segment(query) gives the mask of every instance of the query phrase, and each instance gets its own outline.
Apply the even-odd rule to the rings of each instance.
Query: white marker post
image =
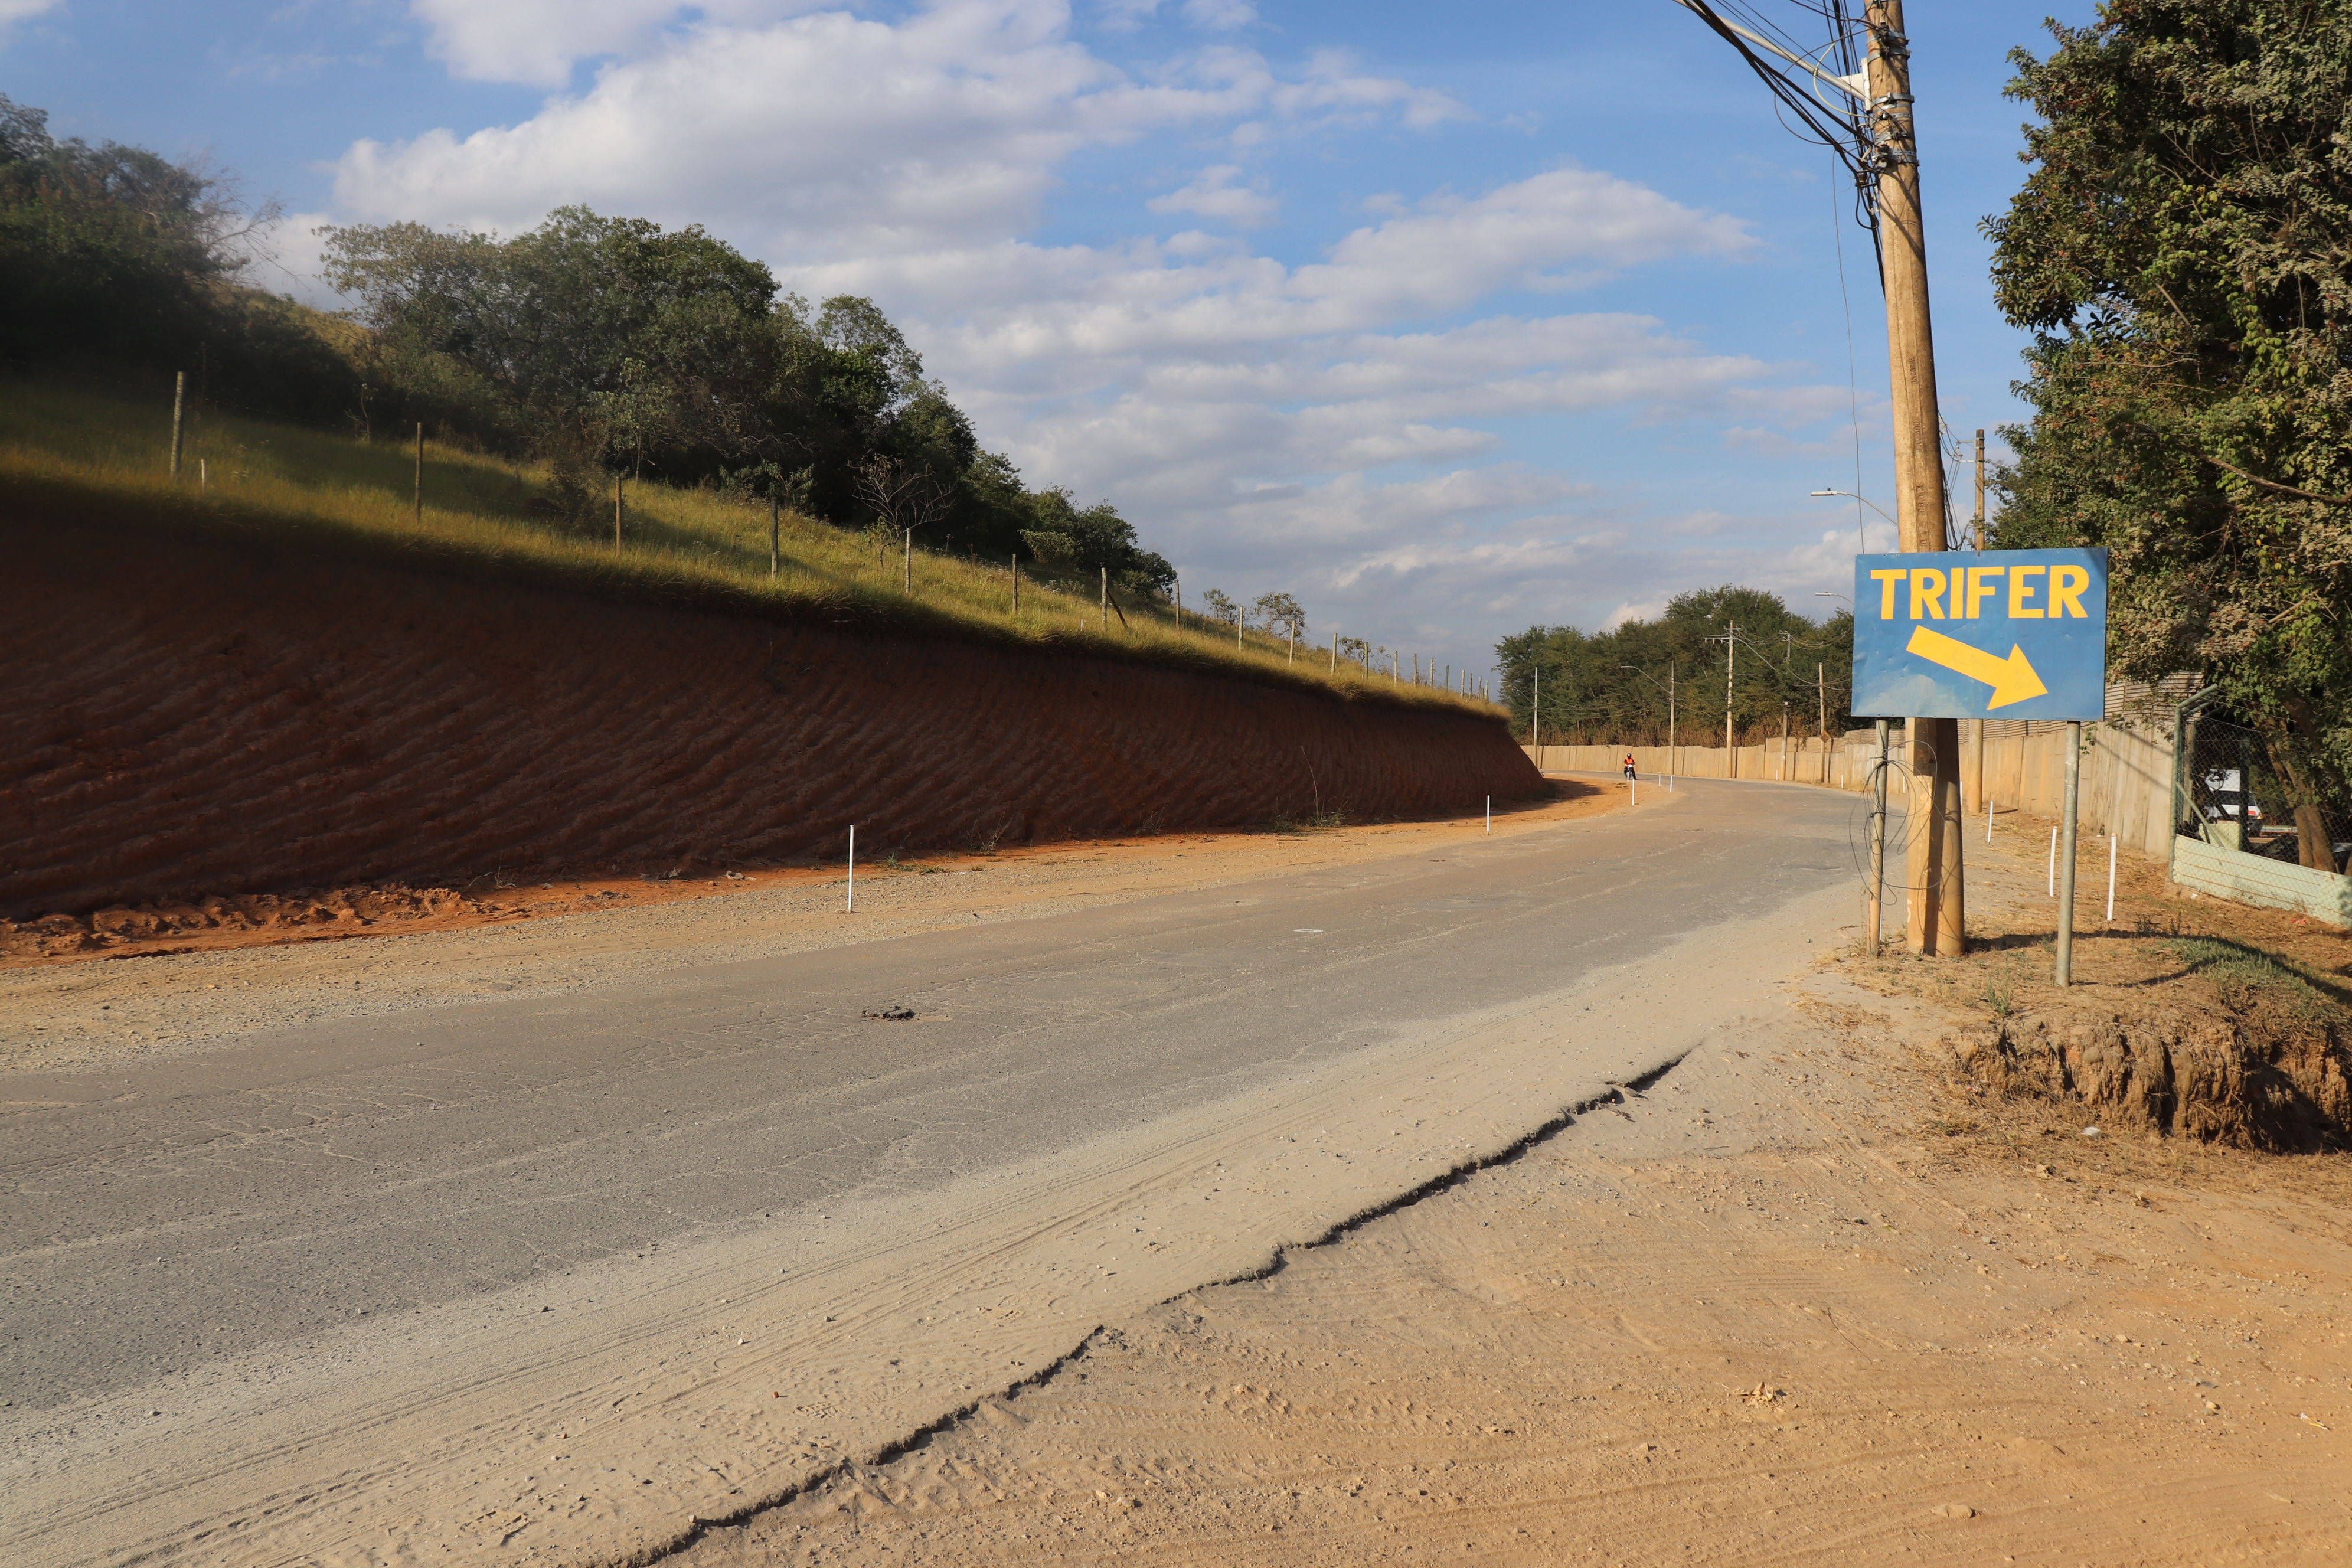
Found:
[[[855,826],[851,825],[848,831],[847,887],[847,904],[845,912],[855,912]]]
[[[1491,833],[1492,812],[1491,800],[1491,795],[1486,797],[1486,832]]]
[[[1986,843],[1992,843],[1994,811],[1992,798],[1990,791],[1986,791],[1987,813]]]
[[[2108,869],[2105,917],[2106,923],[2112,924],[2114,917],[2115,889],[2116,886],[2117,838],[2116,835],[2111,834]]]
[[[2056,895],[2056,883],[2055,871],[2059,829],[2053,826],[2051,834],[2047,873],[2049,896],[2054,899]]]

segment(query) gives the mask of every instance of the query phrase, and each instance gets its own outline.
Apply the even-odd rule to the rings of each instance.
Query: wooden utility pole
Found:
[[[1940,552],[1945,548],[1946,502],[1909,56],[1902,0],[1867,0],[1869,115],[1877,152],[1876,190],[1887,315],[1900,543],[1905,552]],[[1912,783],[1907,854],[1907,940],[1912,951],[1926,955],[1959,956],[1965,942],[1958,728],[1957,720],[1911,718],[1906,724]]]
[[[1979,427],[1975,433],[1974,488],[1975,499],[1973,520],[1976,550],[1980,552],[1986,549],[1986,452],[1985,431]]]
[[[1726,778],[1737,777],[1737,753],[1735,745],[1733,705],[1736,668],[1737,624],[1727,624],[1725,639],[1727,647],[1726,743]]]

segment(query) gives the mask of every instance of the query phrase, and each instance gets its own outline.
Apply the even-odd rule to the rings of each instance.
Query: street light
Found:
[[[1897,529],[1898,540],[1900,536],[1900,526],[1897,520],[1866,498],[1857,493],[1832,489],[1822,489],[1809,493],[1815,498],[1842,497],[1856,500],[1860,504],[1868,506]],[[1862,546],[1859,553],[1868,553],[1865,531],[1858,513],[1857,531]]]
[[[1669,660],[1669,682],[1662,689],[1669,697],[1669,765],[1666,771],[1670,774],[1679,774],[1675,720],[1675,661]],[[1629,664],[1621,664],[1620,668],[1633,671],[1654,687],[1658,686],[1657,682],[1644,671]]]

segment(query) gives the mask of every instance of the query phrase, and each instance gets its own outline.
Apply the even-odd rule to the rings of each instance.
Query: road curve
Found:
[[[1765,1002],[1761,986],[1853,919],[1852,797],[1797,787],[1686,781],[1671,800],[1539,832],[1092,910],[701,968],[576,993],[262,1032],[227,1048],[135,1068],[5,1078],[6,1409],[0,1409],[0,1553],[19,1563],[77,1563],[178,1546],[214,1561],[621,1561],[773,1495],[839,1458],[889,1442],[1048,1363],[1109,1314],[1264,1265],[1276,1250],[1501,1147]]]

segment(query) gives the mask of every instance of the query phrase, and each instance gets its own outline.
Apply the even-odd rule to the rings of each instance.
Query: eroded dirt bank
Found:
[[[1537,793],[1541,782],[1497,721],[1097,659],[671,612],[329,561],[146,539],[135,551],[16,519],[0,523],[16,568],[0,707],[0,916],[20,919],[168,898],[373,882],[431,882],[551,867],[635,871],[837,858],[850,823],[869,855],[1298,817],[1409,817]]]

